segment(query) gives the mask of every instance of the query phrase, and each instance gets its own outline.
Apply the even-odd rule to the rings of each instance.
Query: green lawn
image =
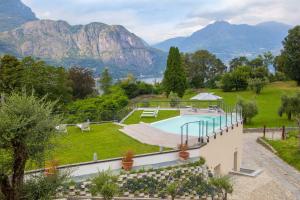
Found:
[[[300,171],[300,151],[298,133],[296,132],[291,132],[290,134],[289,132],[289,137],[285,140],[271,140],[265,139],[276,151],[277,149],[278,155],[278,156],[292,166],[293,166]]]
[[[57,138],[57,146],[52,154],[53,158],[54,159],[58,160],[60,165],[90,161],[94,160],[93,159],[93,153],[96,152],[99,160],[104,159],[118,157],[122,156],[126,150],[132,150],[136,154],[141,154],[155,152],[159,151],[159,147],[145,144],[143,144],[126,135],[119,131],[121,127],[115,124],[107,123],[108,124],[94,125],[91,126],[91,131],[82,133],[79,128],[75,127],[68,127],[68,134],[63,134]]]
[[[141,110],[137,110],[139,111],[136,111],[131,115],[124,121],[124,124],[136,124],[140,122],[150,123],[161,120],[177,116],[181,113],[180,112],[179,110],[160,110],[157,117],[156,118],[152,117],[144,118],[140,118],[140,114],[141,115],[143,111]]]
[[[238,97],[242,97],[242,98],[255,100],[258,106],[258,115],[254,117],[251,123],[246,125],[246,127],[262,127],[264,124],[268,127],[280,127],[284,125],[289,126],[295,126],[295,121],[288,121],[286,116],[280,117],[278,115],[278,109],[281,103],[281,96],[284,94],[293,94],[300,90],[299,89],[294,82],[276,82],[271,84],[270,84],[261,91],[263,92],[259,95],[256,95],[253,91],[231,92],[223,92],[220,90],[209,90],[224,98],[225,103],[233,105],[236,101]]]
[[[235,105],[236,101],[240,97],[250,100],[255,100],[258,106],[258,115],[254,117],[251,123],[244,126],[247,127],[262,127],[265,125],[268,127],[281,127],[282,125],[291,126],[295,126],[295,121],[288,121],[286,116],[280,117],[278,115],[278,109],[281,103],[281,96],[284,94],[294,94],[298,91],[300,91],[300,87],[297,87],[295,82],[275,82],[268,85],[263,89],[260,95],[256,95],[253,91],[247,90],[248,91],[232,92],[224,92],[219,89],[211,89],[209,90],[205,89],[194,91],[189,90],[187,94],[186,93],[182,100],[189,100],[193,96],[200,92],[213,92],[217,95],[221,96],[224,100],[227,105]],[[165,97],[161,95],[149,98],[148,98],[151,106],[156,106],[160,105],[156,102],[151,104],[151,101],[167,101],[169,100]],[[165,106],[169,107],[169,103],[165,102],[160,104],[161,108]],[[201,107],[206,106],[207,103],[202,103]]]

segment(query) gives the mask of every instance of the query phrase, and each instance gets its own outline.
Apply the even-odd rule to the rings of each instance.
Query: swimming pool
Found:
[[[160,121],[152,123],[151,126],[152,126],[168,133],[181,134],[181,126],[187,123],[189,124],[183,127],[183,132],[185,135],[187,131],[190,136],[199,136],[200,131],[202,136],[206,135],[206,126],[208,135],[211,135],[213,132],[213,130],[218,131],[222,128],[226,127],[226,115],[213,116],[205,115],[182,115],[180,116],[179,116]],[[227,114],[227,125],[231,125],[231,116]],[[236,118],[235,113],[232,118],[232,123],[236,122]],[[199,121],[203,121],[200,124]],[[194,122],[196,123],[189,123],[189,122]]]

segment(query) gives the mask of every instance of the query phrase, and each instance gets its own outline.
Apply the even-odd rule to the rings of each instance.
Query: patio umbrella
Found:
[[[212,101],[221,100],[222,98],[222,97],[215,95],[212,93],[199,93],[199,94],[191,98],[191,100],[195,100],[206,101]]]

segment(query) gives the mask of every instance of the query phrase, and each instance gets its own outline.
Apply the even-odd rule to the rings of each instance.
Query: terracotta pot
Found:
[[[187,160],[189,157],[189,152],[185,151],[180,151],[179,153],[179,157],[183,159],[183,160]]]
[[[133,160],[131,161],[122,161],[122,168],[127,171],[131,170],[133,166]]]

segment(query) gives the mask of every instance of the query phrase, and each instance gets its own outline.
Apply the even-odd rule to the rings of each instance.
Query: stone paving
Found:
[[[248,134],[244,134],[243,143],[243,158],[242,167],[246,168],[255,169],[262,169],[265,171],[258,176],[254,178],[234,175],[232,178],[234,186],[234,193],[228,197],[232,200],[300,200],[300,173],[295,169],[287,164],[278,157],[272,153],[256,142],[257,137],[262,136],[262,134],[254,133],[250,133]]]

